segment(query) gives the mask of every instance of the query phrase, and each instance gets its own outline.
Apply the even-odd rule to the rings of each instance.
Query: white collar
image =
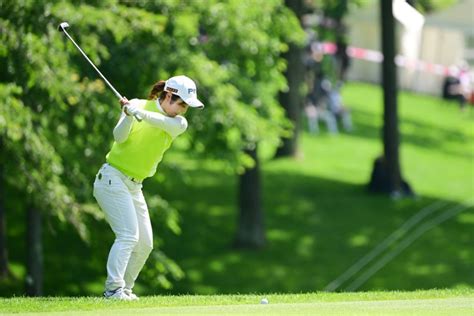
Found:
[[[160,113],[166,114],[166,113],[161,106],[158,97],[156,100],[156,104],[157,108]]]

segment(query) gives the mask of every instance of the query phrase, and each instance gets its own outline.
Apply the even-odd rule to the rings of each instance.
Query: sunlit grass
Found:
[[[328,315],[366,315],[374,312],[383,314],[396,312],[397,315],[423,315],[431,313],[435,306],[437,313],[447,312],[459,315],[468,315],[474,301],[474,290],[439,290],[404,292],[318,293],[282,294],[219,295],[200,296],[196,295],[170,296],[151,296],[143,297],[138,301],[133,302],[113,301],[90,297],[80,297],[72,298],[68,297],[26,298],[21,297],[6,299],[0,299],[0,313],[5,314],[14,313],[18,315],[25,313],[31,315],[54,312],[58,315],[115,315],[119,314],[180,315],[186,314],[201,315],[219,314],[248,315],[288,315],[292,314],[305,315],[311,315],[316,312]],[[262,298],[268,299],[269,305],[261,305]]]
[[[160,209],[150,209],[155,235],[165,242],[159,247],[183,269],[186,275],[183,280],[173,280],[173,288],[169,290],[158,288],[142,275],[137,282],[136,290],[139,295],[169,294],[304,293],[320,291],[422,208],[439,200],[448,205],[456,205],[474,196],[474,110],[461,112],[455,103],[446,103],[436,98],[402,93],[399,99],[401,139],[401,163],[403,175],[417,194],[416,198],[393,200],[387,196],[369,194],[366,189],[374,159],[381,154],[382,95],[379,86],[351,83],[343,88],[344,102],[352,111],[355,128],[353,133],[327,134],[323,125],[320,134],[301,133],[298,157],[264,161],[262,165],[263,205],[267,246],[258,250],[237,250],[232,248],[238,215],[237,194],[237,176],[226,173],[222,165],[203,163],[174,148],[168,153],[157,177],[144,183],[146,198],[160,194],[180,211],[182,235],[175,235],[163,229],[158,220]],[[473,247],[474,211],[470,208],[425,233],[399,255],[388,263],[358,289],[364,291],[386,291],[442,288],[467,289],[474,287],[474,251]],[[99,297],[103,288],[107,255],[113,236],[105,222],[90,221],[91,241],[87,246],[65,226],[54,227],[55,231],[45,230],[45,295],[88,295]],[[15,230],[22,226],[25,219],[16,214],[9,214],[10,244],[23,244],[23,236]],[[10,257],[14,274],[21,281],[26,270],[17,262],[24,262],[23,247],[11,248]],[[9,293],[23,293],[23,282],[18,280]],[[166,183],[159,181],[161,172],[167,174]]]
[[[266,161],[263,165],[263,192],[266,229],[268,246],[260,251],[234,251],[231,246],[236,227],[237,215],[235,177],[213,170],[191,168],[186,171],[191,180],[187,184],[186,194],[169,194],[168,198],[183,212],[183,235],[179,237],[168,236],[167,250],[183,267],[190,277],[177,283],[173,292],[189,291],[209,294],[238,292],[271,291],[291,292],[320,290],[422,208],[438,200],[443,200],[450,205],[463,202],[474,194],[473,184],[474,150],[473,111],[461,112],[455,103],[444,103],[436,98],[402,93],[399,98],[401,141],[400,151],[403,176],[413,187],[418,198],[395,201],[386,196],[368,194],[366,187],[369,180],[373,162],[383,151],[381,140],[382,116],[382,94],[379,87],[352,83],[345,86],[343,96],[346,104],[352,111],[355,127],[354,133],[327,134],[323,125],[320,134],[301,134],[298,157]],[[453,220],[431,230],[369,280],[361,289],[384,289],[388,290],[442,287],[474,286],[474,278],[471,269],[474,262],[472,225],[469,221]],[[473,208],[460,215],[469,218]],[[199,185],[199,179],[206,179],[204,188]],[[421,266],[420,273],[413,273],[417,266]]]

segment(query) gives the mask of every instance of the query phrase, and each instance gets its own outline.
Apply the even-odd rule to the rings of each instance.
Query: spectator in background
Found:
[[[322,43],[318,42],[314,37],[310,37],[306,50],[305,62],[307,70],[307,80],[308,92],[306,100],[305,113],[307,120],[309,131],[313,133],[319,133],[319,121],[324,121],[327,127],[329,133],[335,134],[339,133],[338,122],[341,122],[343,129],[347,132],[353,131],[352,122],[350,111],[343,105],[340,89],[341,90],[346,71],[349,66],[349,60],[346,52],[345,45],[340,42],[339,53],[332,56],[328,55],[324,55],[324,49]]]
[[[326,98],[326,102],[328,111],[332,114],[335,119],[333,124],[337,124],[331,127],[329,131],[338,132],[337,121],[340,121],[344,130],[347,132],[351,132],[353,128],[350,110],[346,108],[343,104],[341,95],[340,90],[342,86],[342,82],[338,81],[334,86],[329,79],[324,79],[322,83],[322,87],[325,92]]]
[[[345,39],[346,28],[342,23],[337,31],[336,29],[336,52],[332,55],[325,55],[323,43],[319,42],[317,35],[311,28],[306,28],[307,38],[306,53],[304,58],[304,62],[306,66],[306,81],[308,89],[308,93],[306,98],[305,113],[307,119],[309,131],[313,133],[319,132],[318,121],[325,121],[329,133],[338,133],[338,122],[341,122],[343,129],[348,132],[352,131],[352,121],[350,111],[343,105],[340,91],[345,80],[347,71],[350,65],[350,59],[347,53],[347,43]]]
[[[468,63],[466,61],[462,61],[458,66],[458,72],[456,76],[449,76],[445,78],[443,85],[443,98],[447,100],[457,100],[459,104],[461,110],[465,110],[467,102],[470,102],[472,95],[473,90],[472,83],[473,85],[472,76]]]
[[[330,131],[337,132],[337,122],[341,122],[343,129],[347,132],[351,132],[353,128],[351,116],[349,109],[344,106],[342,101],[341,90],[346,79],[347,70],[350,68],[350,58],[347,52],[347,42],[344,35],[346,32],[346,28],[344,24],[341,24],[336,35],[336,51],[332,58],[332,69],[328,70],[333,76],[328,76],[320,82],[326,100],[327,108],[334,118]],[[326,120],[329,128],[330,120]]]
[[[308,32],[308,45],[306,46],[306,50],[304,59],[304,63],[306,67],[306,83],[308,88],[307,101],[313,104],[313,105],[317,105],[321,96],[320,82],[323,75],[322,63],[324,56],[324,52],[322,43],[318,41],[314,32]]]
[[[348,68],[349,70],[350,64],[350,58],[348,54],[347,53],[347,43],[343,36],[339,35],[336,40],[336,44],[337,50],[334,57],[335,57],[337,76],[338,80],[344,82],[346,81],[346,76]]]
[[[465,110],[466,107],[466,103],[470,101],[473,88],[472,85],[472,75],[470,71],[469,64],[465,61],[463,61],[460,66],[459,69],[459,76],[458,74],[459,82],[459,95],[460,95],[459,99],[460,105],[461,110]]]
[[[459,79],[453,76],[447,76],[444,78],[442,95],[443,99],[448,100],[458,100],[459,96],[458,89],[460,83]]]
[[[322,62],[324,55],[323,46],[317,39],[316,33],[313,30],[307,29],[308,41],[305,52],[304,63],[306,67],[306,84],[308,88],[308,91],[305,102],[305,115],[307,119],[308,128],[311,133],[318,133],[319,131],[318,121],[319,111],[318,107],[323,96],[323,92],[320,85],[322,78]]]

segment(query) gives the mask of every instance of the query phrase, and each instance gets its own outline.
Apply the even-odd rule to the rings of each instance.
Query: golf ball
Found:
[[[261,301],[261,304],[268,304],[269,302],[267,298],[263,298]]]

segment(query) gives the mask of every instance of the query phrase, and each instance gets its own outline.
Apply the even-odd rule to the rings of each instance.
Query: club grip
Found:
[[[140,122],[144,119],[138,114],[133,114],[133,117],[139,122]],[[127,106],[125,105],[124,105],[125,107]]]
[[[134,116],[137,121],[140,122],[142,121],[142,118],[137,114],[134,115]]]

